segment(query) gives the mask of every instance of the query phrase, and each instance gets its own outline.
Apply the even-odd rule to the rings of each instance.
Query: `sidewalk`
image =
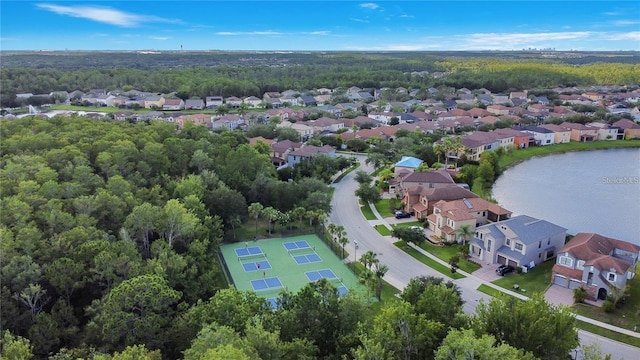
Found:
[[[530,300],[530,298],[519,293],[504,288],[482,279],[474,275],[458,269],[457,272],[466,277],[453,281],[464,287],[476,289],[482,284],[507,294],[523,300]],[[575,315],[575,319],[585,322],[619,333],[633,337],[640,338],[640,333],[605,323],[586,317],[579,315]],[[410,246],[424,255],[449,268],[450,264],[412,243],[409,243]],[[378,220],[370,220],[369,224],[384,224],[387,228],[392,229],[391,225],[383,218],[381,216],[373,204],[369,204],[372,211]]]

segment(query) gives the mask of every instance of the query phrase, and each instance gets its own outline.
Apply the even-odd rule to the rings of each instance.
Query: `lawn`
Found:
[[[460,253],[462,249],[462,245],[438,246],[427,241],[420,245],[421,248],[430,253],[434,255],[440,259],[448,262],[451,257],[455,255]],[[481,267],[479,265],[469,261],[461,258],[458,264],[459,268],[467,273],[471,273],[479,269]]]
[[[377,218],[371,209],[369,204],[366,204],[360,207],[362,213],[366,220],[376,220]]]
[[[404,241],[399,241],[394,243],[394,245],[424,264],[433,269],[439,272],[444,275],[454,279],[460,279],[465,277],[464,275],[457,273],[452,273],[450,268],[441,264],[438,262],[421,253],[417,250],[407,245],[406,245]]]
[[[626,329],[633,330],[635,326],[640,330],[640,281],[637,276],[628,282],[629,288],[629,295],[621,307],[610,313],[606,313],[600,308],[586,304],[575,304],[571,307],[577,314]]]
[[[513,273],[492,282],[493,283],[506,289],[513,290],[516,283],[519,287],[520,291],[523,295],[530,296],[534,293],[544,293],[550,285],[552,267],[555,263],[555,259],[553,260],[547,261],[533,268],[528,273],[516,274],[518,273]]]
[[[383,280],[383,286],[381,294],[381,301],[379,302],[375,301],[371,303],[372,309],[372,314],[378,314],[383,305],[397,301],[397,295],[402,292],[396,288]],[[359,262],[350,262],[348,265],[354,273],[358,276],[361,274],[365,267]]]
[[[379,225],[375,225],[374,228],[383,236],[389,236],[391,235],[391,231],[384,225],[380,224]]]
[[[402,228],[406,227],[415,226],[423,227],[423,223],[418,221],[415,221],[411,222],[404,222],[395,224],[393,225]]]
[[[504,296],[512,296],[499,290],[493,288],[485,284],[481,284],[477,289],[477,290],[490,296],[498,298]]]
[[[623,334],[606,329],[599,326],[578,320],[576,320],[576,327],[580,329],[588,332],[624,343],[636,347],[640,347],[640,339],[635,337]]]
[[[380,214],[383,218],[390,217],[394,216],[394,212],[390,209],[390,199],[381,199],[375,204],[376,208]],[[396,201],[397,205],[398,204],[400,202]]]
[[[334,180],[333,183],[338,183],[347,175],[351,172],[356,169],[360,166],[360,163],[358,162],[353,166],[347,169]]]

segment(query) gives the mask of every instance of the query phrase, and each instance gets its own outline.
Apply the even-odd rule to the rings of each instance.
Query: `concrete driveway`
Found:
[[[570,289],[562,287],[558,285],[552,285],[545,293],[545,298],[550,304],[557,305],[563,305],[570,306],[574,304],[573,295],[573,291]]]
[[[473,276],[474,275],[483,280],[490,282],[492,282],[502,277],[495,273],[495,271],[499,265],[500,264],[493,264],[489,265],[484,265],[479,269],[473,272]]]

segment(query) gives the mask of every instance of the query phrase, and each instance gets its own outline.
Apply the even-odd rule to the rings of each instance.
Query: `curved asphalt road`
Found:
[[[354,194],[359,184],[353,179],[357,170],[348,174],[338,183],[332,185],[335,189],[332,201],[332,211],[328,217],[331,222],[338,225],[343,225],[350,241],[346,248],[350,255],[350,261],[356,260],[367,251],[374,251],[381,263],[387,265],[389,270],[383,279],[398,289],[404,289],[410,280],[418,276],[431,276],[444,277],[447,281],[451,279],[423,264],[393,245],[393,241],[380,235],[363,216],[356,196]],[[583,331],[578,331],[582,343],[597,343],[605,354],[611,354],[614,360],[621,359],[630,360],[640,358],[640,349]],[[481,299],[488,301],[491,297],[476,290],[478,284],[474,284],[472,277],[454,281],[461,289],[464,302],[465,300],[464,311],[469,314],[474,314],[476,306]],[[366,155],[354,155],[362,165],[357,169],[371,173],[374,169],[365,163]]]

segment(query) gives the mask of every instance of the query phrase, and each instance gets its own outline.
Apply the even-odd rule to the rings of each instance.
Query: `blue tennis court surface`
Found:
[[[258,246],[253,246],[251,247],[239,248],[235,249],[236,256],[241,257],[243,257],[255,255],[263,255],[263,253],[260,247]]]
[[[282,287],[282,283],[281,283],[279,278],[277,277],[271,277],[269,278],[251,280],[251,284],[253,288],[255,291],[262,290],[277,288],[278,288]]]
[[[246,273],[247,272],[254,271],[271,269],[271,266],[268,260],[261,260],[259,261],[243,263],[242,265]]]
[[[310,281],[316,281],[323,278],[330,279],[337,279],[337,277],[335,273],[330,269],[324,269],[322,270],[305,272],[305,273],[307,277]]]
[[[322,260],[318,254],[314,253],[310,254],[300,255],[296,255],[292,257],[296,262],[298,264],[304,264],[316,262],[321,262]]]
[[[287,242],[283,243],[284,247],[289,251],[290,250],[302,249],[306,248],[310,248],[310,247],[309,243],[305,240],[298,240],[300,241],[295,241]]]

